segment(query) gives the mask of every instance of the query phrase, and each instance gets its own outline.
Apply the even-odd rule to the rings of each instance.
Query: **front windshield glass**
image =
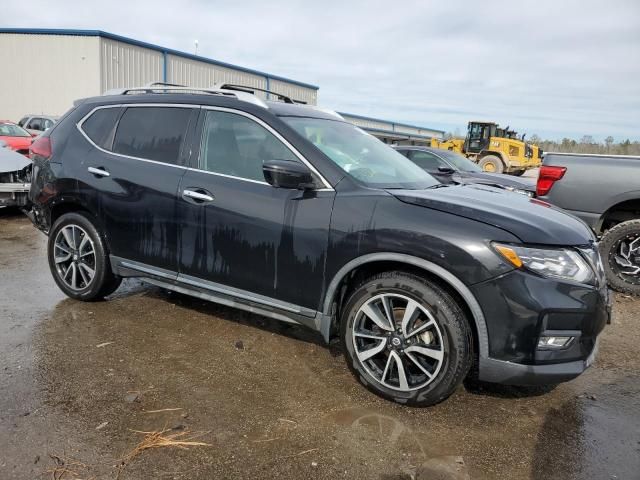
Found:
[[[303,136],[309,140],[336,164],[355,179],[371,187],[394,189],[423,189],[439,184],[434,178],[405,157],[371,135],[351,124],[341,121],[301,117],[282,117],[282,119]]]
[[[0,124],[0,136],[19,137],[29,137],[31,136],[28,132],[17,125],[11,124]]]
[[[470,160],[464,156],[460,154],[446,150],[436,152],[446,160],[454,165],[458,169],[462,171],[469,172],[481,172],[482,170],[478,165]]]

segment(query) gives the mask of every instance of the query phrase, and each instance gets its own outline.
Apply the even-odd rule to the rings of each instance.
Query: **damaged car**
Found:
[[[28,194],[30,187],[32,168],[32,163],[30,159],[7,148],[0,146],[0,208],[7,207],[26,207],[29,203],[28,198]]]

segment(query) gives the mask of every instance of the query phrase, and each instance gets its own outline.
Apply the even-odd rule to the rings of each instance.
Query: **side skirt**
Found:
[[[227,287],[203,280],[182,276],[174,272],[154,267],[111,255],[110,261],[113,272],[117,275],[124,277],[136,277],[148,283],[180,293],[264,316],[288,323],[305,326],[318,331],[317,312],[306,308],[290,304],[285,304],[277,300],[253,294],[230,287]],[[282,308],[278,305],[282,303]]]

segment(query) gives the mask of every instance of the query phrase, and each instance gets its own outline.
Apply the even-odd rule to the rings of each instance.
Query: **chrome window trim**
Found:
[[[86,140],[94,147],[104,153],[120,157],[156,164],[187,170],[188,167],[181,165],[177,165],[160,161],[138,157],[123,154],[107,150],[97,145],[86,133],[82,128],[83,124],[98,110],[110,108],[133,107],[157,107],[186,108],[199,109],[201,105],[191,104],[177,104],[155,103],[122,103],[118,104],[103,105],[95,107],[77,122],[76,127]]]
[[[252,114],[239,110],[226,107],[209,106],[203,105],[201,109],[205,110],[220,111],[228,113],[237,114],[248,118],[264,128],[278,139],[282,143],[305,165],[318,177],[324,186],[322,189],[313,189],[316,191],[334,191],[333,187],[311,163],[290,143],[278,132],[265,122]],[[191,170],[195,170],[241,180],[249,181],[255,183],[262,183],[269,185],[267,182],[265,182],[213,172],[196,168],[191,168]],[[198,153],[198,162],[200,158],[201,147]]]

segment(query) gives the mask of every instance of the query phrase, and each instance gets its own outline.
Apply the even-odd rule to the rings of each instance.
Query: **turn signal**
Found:
[[[495,249],[511,263],[517,268],[523,267],[523,262],[514,250],[506,246],[500,245],[495,245]]]

